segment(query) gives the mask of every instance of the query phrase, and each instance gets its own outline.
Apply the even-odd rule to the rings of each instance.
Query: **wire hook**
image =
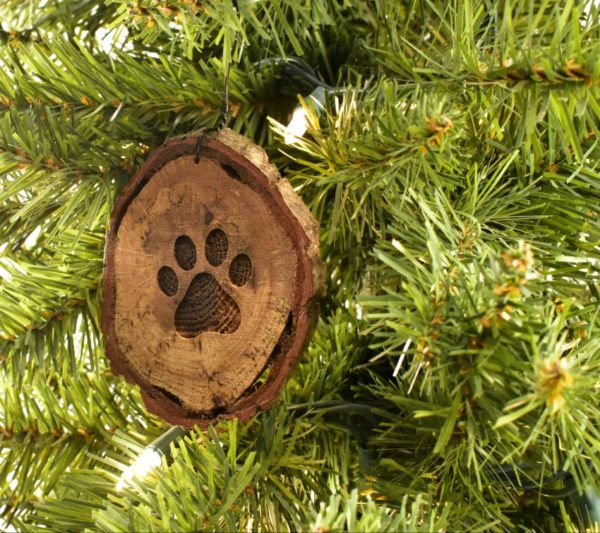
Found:
[[[224,127],[227,121],[229,110],[229,78],[231,63],[228,63],[225,73],[224,79],[223,96],[223,102],[218,120],[215,126],[212,128],[205,129],[198,137],[195,150],[194,163],[198,164],[201,156],[202,145],[208,134],[212,132],[218,132]],[[232,5],[238,17],[240,13],[238,0],[232,0]]]

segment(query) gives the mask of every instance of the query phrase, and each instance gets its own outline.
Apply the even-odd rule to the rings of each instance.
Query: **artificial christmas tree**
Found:
[[[600,346],[599,325],[600,247],[599,98],[600,58],[598,8],[594,2],[324,1],[136,1],[26,2],[10,0],[2,4],[0,95],[0,388],[0,528],[22,530],[188,531],[205,530],[594,530],[600,521]],[[320,249],[327,273],[316,333],[274,405],[245,423],[231,420],[185,433],[145,411],[139,389],[110,372],[100,325],[104,244],[114,202],[151,151],[174,138],[219,123],[227,77],[230,101],[228,126],[262,148],[311,209],[320,226]],[[166,273],[157,283],[167,298],[172,282]]]

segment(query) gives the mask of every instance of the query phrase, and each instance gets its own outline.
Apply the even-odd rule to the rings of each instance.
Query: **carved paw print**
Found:
[[[235,332],[239,327],[241,320],[240,308],[234,299],[209,272],[201,272],[194,276],[175,311],[174,322],[176,330],[182,337],[193,338],[205,332],[215,332],[226,334]],[[220,229],[213,229],[207,236],[204,249],[206,261],[213,267],[223,266],[228,254],[229,244],[226,233]],[[193,241],[188,235],[181,235],[175,240],[174,251],[176,262],[182,270],[191,271],[197,264],[197,250]],[[234,285],[241,287],[247,283],[252,273],[252,264],[249,256],[245,254],[238,254],[231,261],[228,274],[229,278]],[[179,276],[170,266],[164,266],[159,269],[157,276],[158,285],[164,294],[173,298],[180,290]]]

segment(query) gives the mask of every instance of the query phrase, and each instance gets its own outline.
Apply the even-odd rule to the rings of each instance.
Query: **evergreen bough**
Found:
[[[600,523],[600,329],[599,10],[596,2],[537,0],[475,1],[239,0],[239,15],[231,1],[172,0],[4,0],[0,12],[0,529],[64,531],[329,530],[394,531],[471,530],[584,530]],[[286,178],[298,189],[321,224],[321,251],[327,267],[327,285],[316,335],[276,405],[247,424],[225,422],[205,432],[194,431],[175,442],[160,468],[117,491],[120,474],[167,426],[144,410],[138,391],[109,372],[99,329],[99,300],[105,232],[114,200],[150,150],[174,136],[217,123],[223,97],[223,78],[230,64],[231,126],[265,148]],[[290,146],[284,143],[285,126],[297,104],[308,112],[309,132]],[[286,67],[291,61],[306,66],[327,90],[323,111],[309,97],[315,81]]]

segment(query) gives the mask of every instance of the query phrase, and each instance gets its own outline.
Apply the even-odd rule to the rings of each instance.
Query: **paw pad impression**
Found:
[[[173,297],[185,289],[185,293],[175,311],[174,322],[176,331],[183,337],[193,338],[206,332],[215,332],[226,334],[236,332],[241,322],[241,313],[237,302],[221,285],[210,272],[200,272],[193,277],[187,289],[180,287],[179,277],[173,268],[164,265],[158,270],[157,281],[160,288],[166,296]],[[213,267],[222,267],[226,260],[229,250],[229,243],[226,233],[218,228],[212,230],[207,236],[204,249],[206,262]],[[174,242],[174,255],[178,266],[185,271],[193,270],[198,261],[196,245],[188,235],[181,235]],[[247,254],[238,254],[230,262],[228,275],[231,282],[239,288],[247,283],[252,273],[252,262]]]

